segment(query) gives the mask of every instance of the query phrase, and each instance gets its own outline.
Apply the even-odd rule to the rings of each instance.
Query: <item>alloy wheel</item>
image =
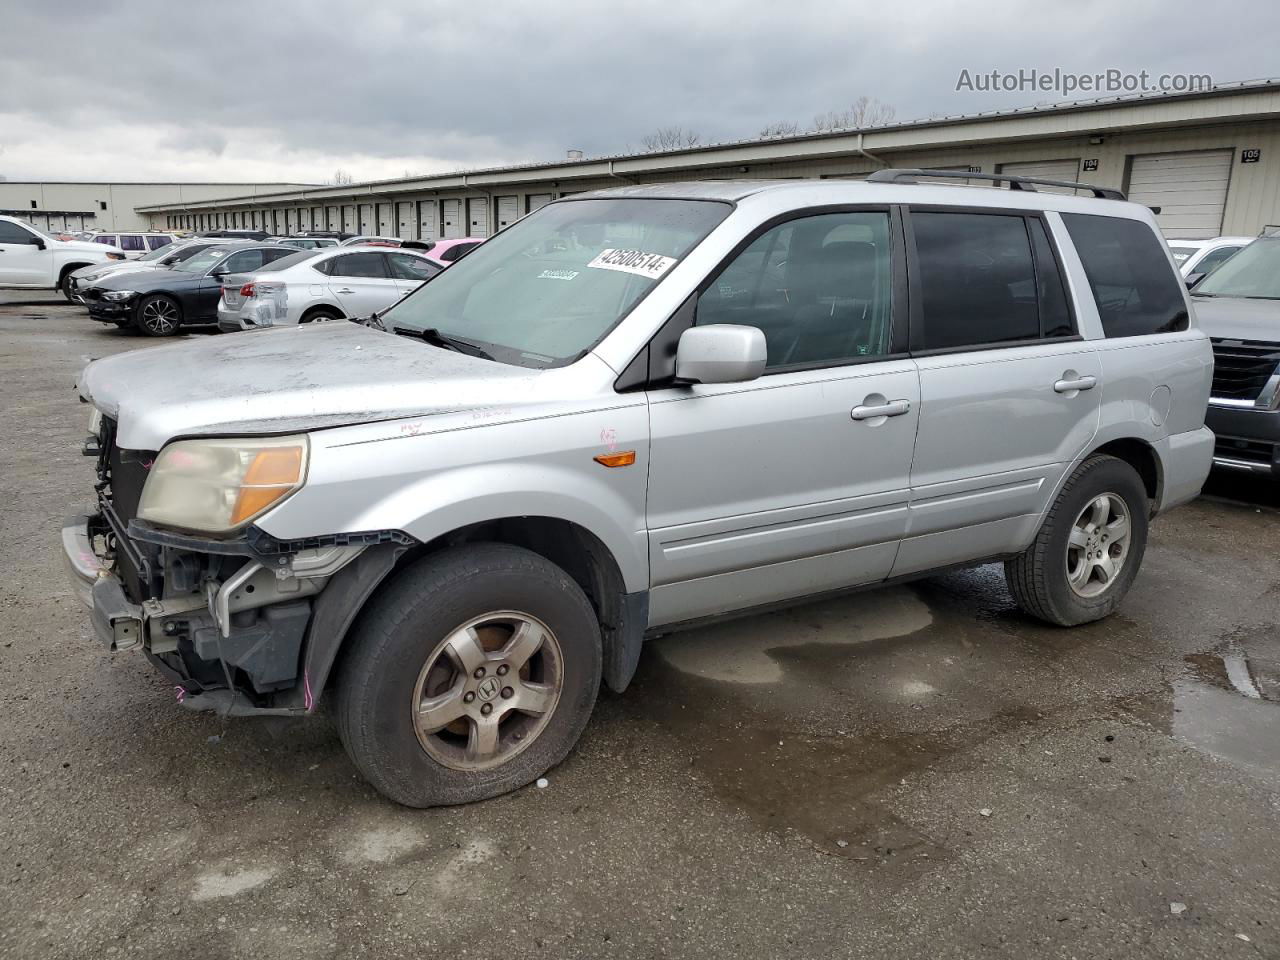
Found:
[[[1128,509],[1123,498],[1110,492],[1101,494],[1089,501],[1077,517],[1069,533],[1067,549],[1067,577],[1072,590],[1081,597],[1090,598],[1096,597],[1106,591],[1120,574],[1128,554],[1130,542],[1130,522]]]
[[[412,704],[414,727],[421,746],[434,760],[453,769],[475,771],[499,766],[527,748],[540,735],[556,708],[564,682],[563,660],[558,639],[546,625],[527,613],[500,611],[479,616],[457,627],[436,646],[423,665],[414,689]]]
[[[157,335],[167,335],[175,331],[178,325],[178,312],[176,306],[167,299],[155,298],[144,303],[141,310],[141,321],[148,331]]]

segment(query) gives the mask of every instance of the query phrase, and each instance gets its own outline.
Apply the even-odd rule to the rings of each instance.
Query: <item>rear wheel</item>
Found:
[[[1146,549],[1150,503],[1141,479],[1132,466],[1112,456],[1100,455],[1087,459],[1067,481],[1029,549],[1005,563],[1006,579],[1016,602],[1026,613],[1056,625],[1071,626],[1103,618],[1115,611],[1134,581]]]
[[[475,544],[448,549],[409,566],[374,600],[347,641],[351,649],[340,670],[336,702],[337,726],[352,761],[375,788],[396,802],[415,807],[461,803],[493,797],[525,785],[562,760],[577,741],[592,711],[601,676],[601,642],[597,618],[583,591],[563,570],[531,551],[500,544]]]
[[[158,294],[144,297],[139,303],[136,309],[136,326],[145,334],[156,337],[172,336],[177,333],[181,322],[181,311],[178,303],[168,296]]]
[[[329,308],[317,308],[305,314],[300,318],[299,323],[305,323],[331,321],[343,319],[342,315],[336,311]]]

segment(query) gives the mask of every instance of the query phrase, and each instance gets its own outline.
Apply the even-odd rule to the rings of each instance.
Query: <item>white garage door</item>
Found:
[[[467,236],[474,237],[486,237],[490,234],[489,223],[489,207],[487,198],[471,198],[467,200],[468,222],[468,229]]]
[[[1002,164],[999,172],[1011,175],[1074,182],[1079,181],[1079,158]],[[1045,187],[1036,187],[1044,192],[1070,194],[1076,192],[1065,188]]]
[[[393,206],[389,203],[378,203],[377,208],[378,234],[382,236],[395,236],[392,214]]]
[[[1234,150],[1221,150],[1138,156],[1132,158],[1128,194],[1130,201],[1161,208],[1156,221],[1167,238],[1210,238],[1221,233],[1226,198]]]
[[[458,199],[449,199],[441,201],[442,239],[460,238],[465,236],[465,225],[462,218],[461,203]]]
[[[418,240],[435,240],[437,231],[436,204],[434,200],[425,200],[417,202],[419,227]]]
[[[526,213],[531,213],[551,202],[555,198],[550,194],[537,194],[527,196],[527,204]]]
[[[358,224],[356,218],[356,210],[354,205],[343,205],[342,210],[342,232],[355,233],[358,231]]]
[[[396,206],[396,236],[403,240],[413,240],[413,205],[408,202],[399,202]]]
[[[330,206],[326,208],[327,225],[327,229],[333,231],[341,230],[341,219],[339,206]]]
[[[497,210],[498,218],[497,229],[501,230],[518,220],[518,198],[514,196],[502,196],[497,198]]]

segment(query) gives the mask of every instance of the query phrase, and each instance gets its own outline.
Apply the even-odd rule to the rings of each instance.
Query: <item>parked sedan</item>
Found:
[[[297,254],[293,248],[274,245],[242,244],[212,246],[171,269],[107,276],[82,292],[92,319],[122,327],[132,327],[150,336],[171,336],[183,326],[216,323],[222,278],[233,273],[248,273],[276,260]]]
[[[371,235],[358,235],[341,240],[341,245],[348,246],[352,246],[359,245],[364,246],[368,245],[381,246],[400,246],[403,242],[402,238]]]
[[[73,271],[64,285],[64,293],[72,302],[85,303],[82,288],[88,287],[109,276],[133,272],[170,269],[212,246],[225,245],[225,241],[178,241],[173,244],[155,249],[135,260],[109,261],[105,263],[86,266]]]
[[[336,246],[340,243],[336,238],[324,237],[296,236],[284,236],[282,237],[269,237],[264,242],[294,247],[295,249],[312,250]]]
[[[256,272],[225,276],[217,312],[219,329],[227,331],[366,316],[384,309],[444,269],[417,252],[346,246],[322,251],[301,251],[264,267]]]

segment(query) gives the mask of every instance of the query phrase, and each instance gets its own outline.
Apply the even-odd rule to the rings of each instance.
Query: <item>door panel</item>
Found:
[[[748,384],[698,385],[653,391],[650,395],[652,428],[648,518],[652,583],[651,624],[706,616],[837,587],[873,581],[887,577],[907,521],[908,478],[918,415],[918,379],[913,361],[888,360],[832,369],[774,374]],[[908,401],[903,415],[854,421],[853,408],[887,399]]]
[[[49,283],[56,279],[52,274],[52,253],[49,249],[41,250],[33,243],[13,243],[0,241],[0,284],[32,284]],[[12,227],[15,231],[22,228]]]

